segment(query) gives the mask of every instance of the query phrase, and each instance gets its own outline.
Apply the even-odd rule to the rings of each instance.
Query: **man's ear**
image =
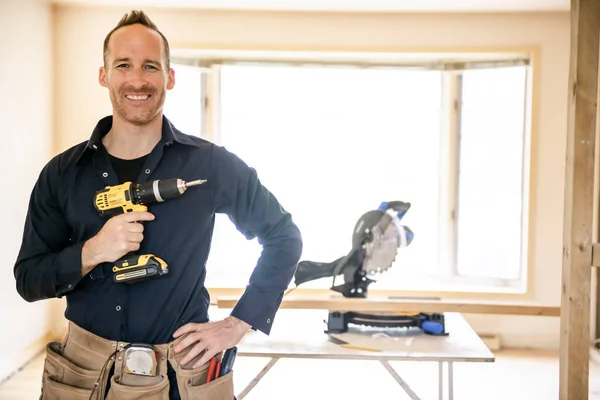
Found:
[[[167,90],[171,90],[174,87],[175,83],[175,72],[173,68],[170,68],[169,70],[167,84]]]
[[[108,87],[106,72],[105,68],[104,67],[100,67],[99,72],[99,81],[100,85],[104,87]]]

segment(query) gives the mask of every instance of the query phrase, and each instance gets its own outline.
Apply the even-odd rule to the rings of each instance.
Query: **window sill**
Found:
[[[490,300],[532,300],[532,292],[526,288],[497,284],[493,285],[489,284],[490,280],[471,280],[455,278],[440,279],[424,278],[403,278],[401,282],[397,279],[391,280],[382,277],[368,287],[368,297],[386,297],[391,299],[408,298],[449,299],[447,298],[473,300],[485,299]],[[206,286],[212,294],[230,296],[243,294],[246,285],[241,283],[238,278],[222,276],[218,278],[206,279]],[[330,290],[332,279],[322,279],[320,280],[306,283],[293,290],[294,295],[312,296],[335,295],[339,293]],[[289,287],[294,287],[293,282]]]
[[[380,314],[398,313],[402,314],[419,312],[428,313],[436,313],[455,312],[473,314],[495,314],[533,316],[560,317],[560,306],[553,306],[517,301],[500,301],[456,299],[447,299],[416,297],[399,297],[395,298],[378,296],[371,296],[367,299],[355,298],[344,298],[341,294],[324,293],[320,295],[313,293],[309,295],[305,292],[298,292],[294,291],[283,298],[279,306],[280,309],[323,310],[345,312],[349,311]],[[236,295],[219,295],[214,297],[213,304],[220,308],[233,309],[236,305],[240,298],[240,294]]]

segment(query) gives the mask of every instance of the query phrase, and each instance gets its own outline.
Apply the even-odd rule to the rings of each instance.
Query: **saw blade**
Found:
[[[397,252],[397,248],[401,245],[399,229],[396,218],[382,210],[371,210],[363,215],[356,224],[353,233],[353,248],[363,248],[364,252],[364,258],[362,264],[363,271],[370,275],[383,272],[390,268],[395,259]]]
[[[395,260],[397,253],[397,249],[401,246],[399,228],[391,216],[385,214],[382,219],[382,223],[375,225],[372,229],[372,240],[365,244],[365,257],[363,263],[363,270],[371,274],[383,272],[390,268]],[[382,226],[384,227],[382,231]]]

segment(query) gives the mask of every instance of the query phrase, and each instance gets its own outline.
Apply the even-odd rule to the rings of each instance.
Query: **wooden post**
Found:
[[[568,119],[565,188],[564,223],[561,310],[560,400],[587,400],[589,388],[590,296],[592,253],[592,239],[594,187],[594,165],[596,130],[596,118],[600,22],[600,0],[571,0],[571,48],[569,82]]]

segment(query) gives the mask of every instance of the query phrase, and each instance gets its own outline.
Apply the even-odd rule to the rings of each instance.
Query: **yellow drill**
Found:
[[[190,187],[207,182],[201,179],[187,182],[177,178],[163,180],[156,180],[140,184],[128,182],[115,186],[108,186],[96,193],[94,204],[100,215],[107,218],[126,213],[137,211],[148,211],[148,205],[179,197]],[[132,283],[168,274],[168,265],[164,260],[152,254],[138,255],[134,253],[130,253],[114,263],[113,269],[113,280],[118,283]]]

